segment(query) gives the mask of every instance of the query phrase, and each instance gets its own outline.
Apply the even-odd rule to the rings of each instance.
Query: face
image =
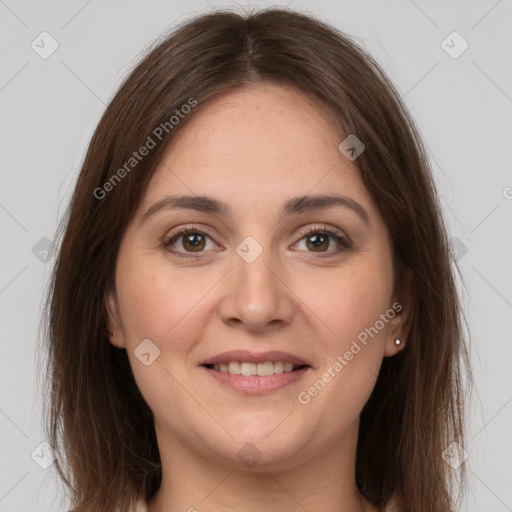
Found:
[[[323,106],[292,89],[270,85],[260,85],[219,96],[195,112],[176,136],[152,178],[138,210],[122,239],[116,270],[116,289],[108,295],[109,326],[114,332],[112,343],[127,350],[134,377],[154,416],[159,446],[186,446],[195,452],[236,465],[244,464],[243,454],[260,458],[260,465],[277,469],[339,447],[357,431],[358,417],[374,386],[383,358],[399,351],[393,340],[401,335],[404,312],[393,293],[392,255],[388,231],[355,166],[338,148],[341,139]]]

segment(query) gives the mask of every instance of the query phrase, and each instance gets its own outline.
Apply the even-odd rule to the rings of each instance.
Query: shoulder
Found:
[[[399,512],[399,510],[397,506],[396,499],[395,499],[392,497],[388,502],[384,508],[383,507],[382,512]]]
[[[147,512],[147,507],[146,503],[142,502],[139,502],[137,505],[137,507],[136,512]]]
[[[143,502],[139,502],[137,503],[136,504],[136,512],[147,512],[147,507],[145,503]],[[73,511],[67,511],[70,512],[75,512]]]

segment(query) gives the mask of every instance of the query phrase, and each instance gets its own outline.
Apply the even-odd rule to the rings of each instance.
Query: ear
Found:
[[[403,274],[402,281],[400,288],[393,298],[390,307],[390,316],[392,315],[391,310],[396,314],[389,320],[388,337],[386,344],[384,355],[386,357],[392,357],[402,350],[406,346],[412,322],[414,305],[414,295],[413,291],[414,287],[414,275],[410,269],[406,269]],[[400,344],[396,344],[395,340],[400,340]]]
[[[105,299],[105,303],[107,319],[106,320],[109,340],[111,344],[118,348],[126,348],[123,335],[122,334],[121,323],[119,319],[119,305],[115,289],[111,289],[111,291],[107,292]]]

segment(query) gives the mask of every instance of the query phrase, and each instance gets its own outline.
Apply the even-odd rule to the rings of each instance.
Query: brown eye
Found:
[[[324,252],[324,250],[328,248],[329,244],[329,237],[324,234],[313,234],[306,237],[307,241],[307,247],[311,249],[312,251],[317,252]]]
[[[342,232],[335,231],[326,226],[317,226],[317,227],[306,229],[300,233],[301,238],[297,244],[300,250],[311,253],[317,253],[317,257],[327,257],[336,256],[343,252],[352,248],[352,243]],[[304,243],[305,248],[299,246]]]
[[[183,243],[182,241],[183,247],[187,250],[191,250],[192,252],[196,252],[200,251],[204,248],[205,244],[205,237],[203,234],[193,233],[191,234],[183,235]]]
[[[162,241],[162,244],[165,249],[171,253],[179,257],[194,257],[194,252],[198,255],[209,250],[211,248],[215,248],[215,245],[208,234],[194,228],[188,228],[173,234]],[[209,241],[210,241],[211,247],[207,247]]]

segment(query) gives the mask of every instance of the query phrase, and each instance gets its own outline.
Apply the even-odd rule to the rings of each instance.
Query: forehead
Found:
[[[280,207],[286,198],[310,194],[343,194],[363,203],[376,213],[356,165],[345,157],[337,148],[345,136],[341,133],[333,114],[323,103],[293,88],[267,84],[258,85],[229,91],[210,100],[193,112],[171,142],[151,180],[141,206],[145,208],[167,194],[184,194],[213,195],[237,208],[244,206],[255,209],[273,203]]]
[[[224,160],[239,159],[246,161],[253,157],[256,164],[267,159],[270,165],[272,157],[281,159],[286,158],[293,159],[289,149],[300,150],[299,156],[304,158],[308,152],[313,159],[321,146],[337,148],[341,136],[334,116],[322,102],[290,86],[280,86],[269,84],[256,84],[249,87],[231,90],[211,99],[196,110],[172,142],[169,151],[177,154],[191,149],[189,145],[194,144],[194,155],[198,158],[202,158],[207,154]],[[189,147],[183,148],[184,139]]]

